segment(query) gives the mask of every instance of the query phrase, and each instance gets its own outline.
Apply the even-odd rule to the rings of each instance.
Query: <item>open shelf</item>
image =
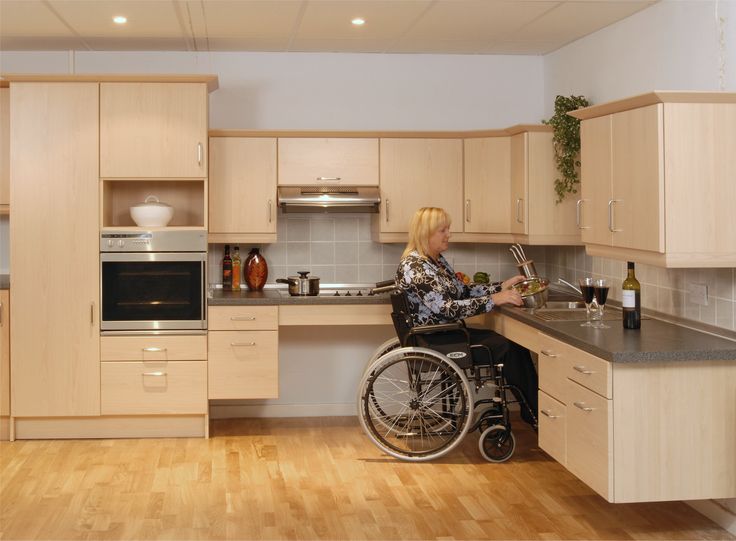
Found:
[[[206,180],[199,179],[191,180],[118,180],[102,179],[101,184],[101,228],[137,228],[130,215],[130,207],[142,202],[150,195],[155,195],[161,202],[171,205],[174,209],[174,215],[167,227],[202,228],[207,228],[207,185]]]

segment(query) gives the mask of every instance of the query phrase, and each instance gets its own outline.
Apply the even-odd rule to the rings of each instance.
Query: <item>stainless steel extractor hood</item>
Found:
[[[364,213],[377,213],[379,209],[380,197],[378,187],[326,186],[280,186],[278,190],[278,203],[283,212],[327,212]]]

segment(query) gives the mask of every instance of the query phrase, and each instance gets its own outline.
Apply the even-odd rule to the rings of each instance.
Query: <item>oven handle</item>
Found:
[[[201,262],[205,265],[207,258],[206,252],[100,252],[100,262]]]
[[[203,327],[207,329],[206,320],[207,287],[206,268],[206,262],[204,257],[201,262],[201,292],[202,298],[200,319],[203,323]]]

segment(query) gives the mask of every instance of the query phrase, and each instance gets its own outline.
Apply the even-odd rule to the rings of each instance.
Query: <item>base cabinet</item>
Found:
[[[10,317],[9,294],[9,290],[0,290],[0,441],[9,439],[10,392],[10,349],[9,345],[10,337]]]

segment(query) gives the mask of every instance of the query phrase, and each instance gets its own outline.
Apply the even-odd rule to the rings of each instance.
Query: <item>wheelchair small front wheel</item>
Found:
[[[510,429],[502,425],[495,425],[489,427],[482,432],[479,439],[479,449],[482,455],[487,461],[497,463],[505,462],[513,455],[515,448],[515,438]]]

